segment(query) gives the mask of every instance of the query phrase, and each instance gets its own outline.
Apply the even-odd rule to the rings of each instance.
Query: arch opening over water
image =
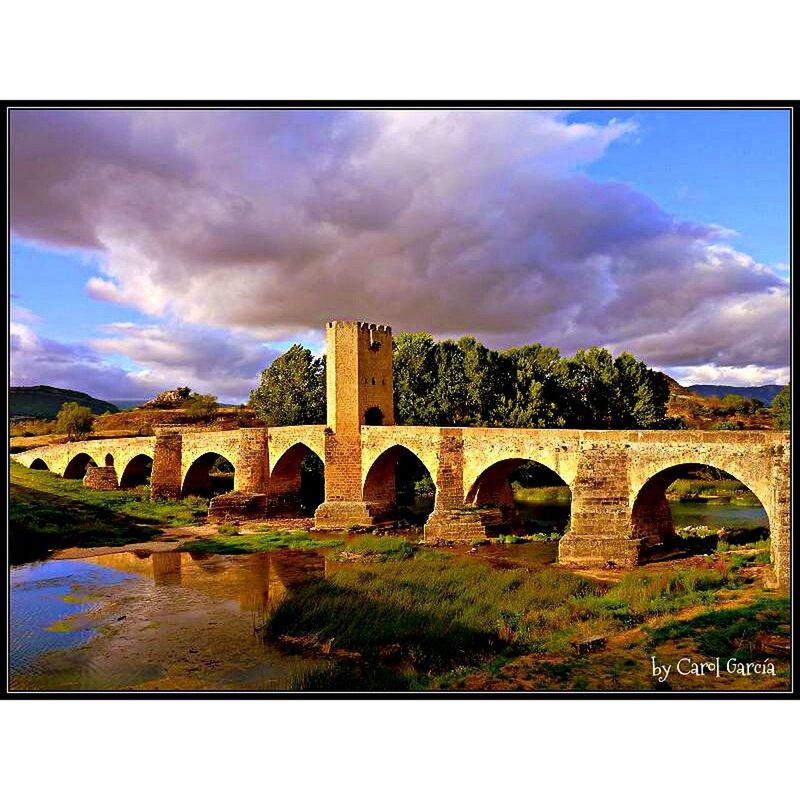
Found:
[[[415,524],[424,524],[435,505],[436,486],[429,471],[419,457],[406,447],[398,444],[387,449],[377,457],[371,466],[364,481],[363,498],[370,508],[370,513],[379,521],[404,518]]]
[[[44,460],[40,458],[35,458],[30,466],[30,469],[35,470],[45,470],[49,471],[49,467]]]
[[[182,496],[188,496],[211,497],[233,491],[235,469],[229,460],[217,452],[208,451],[195,459],[187,471],[183,481]]]
[[[71,479],[83,479],[89,466],[97,466],[96,462],[86,453],[79,453],[70,460],[64,471],[64,478]]]
[[[510,458],[496,462],[483,471],[473,484],[466,496],[466,504],[478,508],[499,509],[505,530],[521,533],[545,535],[549,538],[558,539],[568,531],[570,525],[572,496],[569,486],[555,471],[541,463],[530,459]]]
[[[151,478],[153,459],[149,456],[145,454],[139,454],[131,459],[126,466],[120,479],[120,489],[128,489],[149,484]]]
[[[639,491],[632,506],[631,523],[634,536],[644,539],[644,548],[649,552],[668,550],[709,553],[720,547],[747,545],[765,549],[765,544],[770,538],[770,521],[766,510],[755,494],[735,476],[712,465],[701,463],[683,463],[662,470],[647,480]]]
[[[312,516],[317,508],[324,500],[325,488],[324,464],[317,454],[302,442],[298,442],[283,453],[272,468],[269,481],[268,509],[271,513],[298,516]]]

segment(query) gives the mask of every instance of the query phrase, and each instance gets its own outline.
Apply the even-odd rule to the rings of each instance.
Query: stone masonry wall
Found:
[[[116,472],[113,466],[103,466],[101,467],[89,465],[83,480],[84,485],[89,488],[101,490],[115,490],[119,488]]]

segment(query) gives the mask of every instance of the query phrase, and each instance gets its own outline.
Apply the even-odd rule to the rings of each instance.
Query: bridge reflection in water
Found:
[[[267,611],[284,596],[289,589],[311,578],[324,576],[326,567],[324,557],[316,552],[302,551],[287,551],[272,553],[256,553],[237,556],[222,556],[181,552],[126,552],[89,557],[85,561],[96,565],[143,576],[152,580],[154,591],[166,586],[199,591],[206,595],[236,602],[241,610],[257,612]]]

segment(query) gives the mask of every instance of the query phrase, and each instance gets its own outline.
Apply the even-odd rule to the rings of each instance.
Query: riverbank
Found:
[[[174,502],[153,502],[145,489],[107,492],[86,488],[81,481],[64,479],[43,470],[30,470],[14,462],[10,462],[10,503],[9,531],[10,561],[14,564],[45,558],[56,550],[71,547],[117,546],[148,541],[161,535],[163,528],[193,526],[205,520],[208,502],[199,498],[188,498]]]
[[[522,559],[508,558],[502,567],[474,553],[417,548],[410,556],[366,562],[357,560],[292,589],[265,618],[262,631],[266,641],[327,658],[314,672],[296,676],[296,688],[361,689],[588,689],[608,690],[633,685],[644,691],[661,688],[648,672],[651,656],[675,647],[704,656],[704,638],[697,644],[694,630],[680,629],[662,640],[650,633],[682,615],[706,629],[710,623],[700,622],[724,607],[735,606],[744,626],[734,627],[724,647],[718,640],[716,655],[764,659],[755,643],[759,634],[771,634],[789,623],[788,596],[762,589],[766,569],[742,553],[719,553],[598,576],[552,565],[532,567]],[[788,661],[772,658],[778,674],[765,684],[761,676],[748,676],[749,688],[779,689],[788,687]],[[725,675],[694,688],[725,688]],[[518,545],[518,554],[537,545]]]

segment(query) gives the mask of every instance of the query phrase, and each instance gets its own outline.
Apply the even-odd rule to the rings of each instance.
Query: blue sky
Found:
[[[573,119],[605,123],[613,117],[634,119],[640,126],[634,140],[612,145],[602,159],[588,166],[585,172],[599,180],[616,180],[629,183],[656,200],[666,210],[682,218],[719,224],[737,231],[736,246],[766,264],[789,264],[789,192],[790,112],[786,110],[739,111],[733,110],[696,111],[691,110],[621,111],[611,112],[579,112]]]
[[[326,114],[255,112],[236,114],[16,112],[12,120],[12,383],[55,383],[116,399],[142,396],[182,383],[240,401],[267,362],[294,340],[319,349],[325,319],[357,317],[389,322],[397,330],[428,329],[440,336],[471,333],[495,347],[540,340],[569,352],[592,343],[630,351],[683,381],[750,384],[788,379],[789,115],[782,111],[650,111],[621,109],[563,114]]]

